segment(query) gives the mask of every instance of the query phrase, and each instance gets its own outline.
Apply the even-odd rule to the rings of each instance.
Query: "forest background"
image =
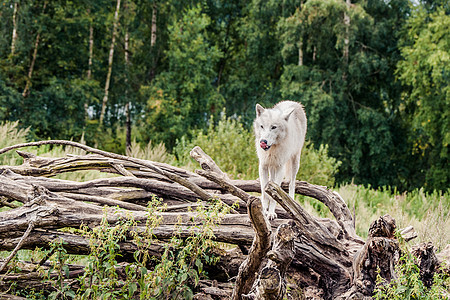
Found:
[[[329,169],[333,179],[324,184],[354,183],[403,191],[417,189],[446,191],[449,187],[450,95],[450,8],[447,1],[370,0],[360,1],[343,0],[193,1],[124,0],[42,1],[3,1],[0,10],[0,121],[26,129],[27,140],[56,139],[83,140],[89,145],[124,154],[128,145],[159,146],[168,158],[186,166],[189,146],[202,143],[216,149],[204,149],[220,163],[218,156],[229,156],[230,165],[223,168],[239,177],[255,177],[255,153],[251,134],[255,103],[270,106],[283,99],[303,102],[308,117],[307,154],[324,158],[310,162]]]

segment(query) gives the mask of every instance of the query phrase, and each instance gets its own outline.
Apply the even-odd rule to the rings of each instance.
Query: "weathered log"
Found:
[[[202,199],[206,201],[212,198],[211,195],[206,192],[196,184],[182,177],[177,174],[167,171],[161,168],[152,162],[144,160],[113,153],[104,151],[94,148],[78,143],[70,141],[62,140],[49,140],[47,141],[34,142],[28,143],[20,144],[0,149],[0,154],[1,154],[14,149],[31,146],[37,146],[49,144],[57,144],[73,146],[84,150],[90,152],[114,159],[117,159],[131,162],[150,169],[163,176],[186,187],[191,190],[195,193]]]
[[[320,223],[308,213],[285,192],[277,185],[273,182],[269,182],[266,188],[266,192],[286,210],[302,232],[309,238],[319,243],[324,246],[336,248],[339,251],[345,251],[344,248],[334,235],[330,233],[328,229]]]
[[[434,250],[434,246],[430,243],[422,243],[417,245],[413,246],[411,253],[417,258],[417,264],[420,270],[420,278],[421,280],[427,288],[430,288],[433,283],[433,279],[434,275],[438,270],[440,266],[440,264]]]
[[[17,238],[28,227],[30,214],[38,214],[40,218],[36,224],[36,228],[57,229],[65,227],[72,227],[79,228],[82,223],[92,227],[97,226],[104,216],[103,208],[93,204],[76,201],[49,191],[43,187],[28,185],[23,182],[19,183],[4,176],[0,176],[0,187],[6,187],[2,194],[7,194],[13,198],[25,202],[24,206],[0,213],[0,238]],[[224,215],[220,225],[213,229],[217,241],[235,244],[250,245],[254,234],[248,215],[229,215]],[[181,238],[191,235],[191,227],[202,223],[202,219],[198,219],[195,212],[174,213],[166,212],[156,213],[161,219],[161,225],[154,229],[154,235],[160,239],[170,238],[177,229],[175,225],[179,225]],[[120,221],[131,217],[136,221],[144,224],[148,216],[145,211],[123,211],[112,208],[107,208],[107,222],[113,225]],[[288,220],[277,220],[272,223],[274,227]],[[144,226],[137,226],[136,230],[144,231]]]
[[[310,269],[320,276],[320,285],[324,293],[324,297],[333,299],[347,290],[351,280],[350,270],[352,259],[352,255],[358,251],[361,247],[362,240],[354,238],[345,239],[348,235],[342,234],[342,228],[338,223],[334,223],[334,230],[331,230],[316,218],[308,214],[281,189],[273,183],[269,183],[266,188],[266,192],[276,201],[288,211],[297,226],[295,228],[297,237],[294,241],[295,253],[295,257],[292,264],[298,267],[306,268],[305,273],[302,277],[310,277]],[[337,198],[329,197],[330,202]],[[307,286],[308,282],[303,284]]]
[[[190,156],[196,160],[199,163],[203,170],[210,171],[216,174],[225,180],[229,181],[230,179],[227,174],[223,172],[211,158],[211,157],[206,154],[200,147],[196,146],[190,152]]]
[[[294,240],[295,234],[290,224],[283,224],[278,227],[274,236],[272,248],[267,254],[268,261],[266,265],[260,272],[257,280],[254,284],[250,293],[241,297],[244,299],[255,299],[278,300],[284,299],[286,292],[286,272],[290,264],[294,257],[295,252],[294,247]]]
[[[231,299],[236,300],[241,299],[242,295],[247,294],[250,290],[256,278],[257,273],[261,267],[261,264],[267,252],[271,245],[271,227],[269,222],[262,209],[262,205],[260,199],[246,193],[240,189],[234,186],[230,183],[228,178],[200,148],[196,146],[195,151],[191,151],[191,155],[198,160],[206,171],[197,170],[197,173],[220,185],[220,186],[247,203],[248,214],[256,233],[253,240],[248,256],[241,265],[236,280]]]
[[[398,241],[394,238],[394,234],[396,227],[395,221],[390,215],[384,215],[370,225],[368,238],[364,246],[355,256],[353,263],[353,277],[351,289],[338,299],[363,299],[371,297],[375,287],[378,273],[387,283],[396,277],[394,266],[397,262],[400,255],[400,251]]]
[[[264,213],[263,213],[261,201],[255,197],[251,197],[247,206],[249,211],[249,215],[256,232],[249,254],[241,265],[236,279],[235,286],[231,299],[239,300],[243,294],[247,294],[250,290],[256,278],[257,273],[261,267],[262,262],[266,255],[271,245],[271,231],[270,224]]]
[[[237,277],[236,285],[240,290],[235,296],[239,297],[257,285],[267,288],[254,288],[250,294],[268,295],[270,290],[282,291],[284,274],[295,279],[296,286],[303,288],[305,296],[314,295],[323,299],[333,299],[349,297],[370,297],[373,286],[372,281],[378,267],[383,270],[383,276],[388,280],[396,276],[392,271],[395,260],[396,242],[392,235],[391,221],[386,217],[374,223],[366,243],[356,235],[352,214],[340,196],[324,187],[296,181],[296,193],[312,197],[325,204],[330,210],[335,220],[317,218],[310,215],[286,194],[287,186],[284,182],[281,189],[271,184],[267,190],[280,205],[277,209],[278,219],[268,223],[261,211],[259,199],[248,192],[261,192],[259,180],[231,180],[215,163],[210,157],[199,148],[193,149],[192,153],[203,169],[195,173],[164,164],[141,160],[106,152],[68,141],[47,141],[13,146],[1,149],[0,153],[23,146],[47,144],[62,144],[78,147],[96,154],[70,156],[62,158],[44,158],[18,151],[24,158],[24,163],[18,167],[0,166],[0,205],[13,208],[7,211],[0,212],[0,250],[31,249],[37,246],[47,248],[49,242],[57,238],[67,241],[65,246],[69,253],[85,254],[89,252],[89,242],[81,235],[59,232],[59,228],[68,227],[78,228],[82,223],[92,227],[98,226],[104,217],[112,225],[132,217],[138,224],[129,229],[138,232],[144,232],[147,217],[146,206],[151,197],[160,196],[168,207],[166,211],[154,213],[162,222],[152,231],[158,242],[148,248],[156,258],[162,253],[163,243],[176,232],[182,238],[188,238],[202,222],[195,212],[187,210],[200,204],[197,199],[202,199],[202,205],[207,206],[212,196],[229,205],[239,202],[238,215],[227,214],[213,230],[215,240],[240,246],[244,250],[253,243],[246,261],[239,248],[217,251],[221,259],[217,267],[205,266],[209,271],[211,277],[223,282],[237,275],[239,264],[242,269]],[[287,271],[283,267],[275,266],[278,257],[270,251],[270,232],[283,224],[289,223],[291,219],[295,222],[293,243],[294,257]],[[77,182],[48,178],[56,174],[92,169],[119,175],[119,177]],[[226,298],[231,297],[231,287],[224,292],[223,283],[215,284],[211,282],[199,288],[197,297]],[[131,239],[119,243],[123,260],[131,262],[136,248]],[[34,215],[36,221],[26,237],[25,233]],[[402,234],[413,238],[415,234],[409,229]],[[18,207],[13,201],[21,202],[24,206]],[[424,255],[431,258],[427,247]],[[429,278],[431,274],[424,274],[424,278]],[[269,266],[263,267],[268,260]],[[265,281],[271,278],[281,279]]]

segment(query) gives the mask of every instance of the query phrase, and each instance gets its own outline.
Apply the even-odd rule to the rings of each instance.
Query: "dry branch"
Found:
[[[154,214],[162,221],[153,230],[154,240],[148,248],[152,256],[159,257],[163,251],[164,241],[171,238],[175,232],[182,238],[188,238],[204,221],[192,209],[199,205],[208,206],[212,197],[219,199],[227,205],[240,204],[233,212],[240,214],[227,214],[213,230],[214,240],[240,246],[230,250],[217,250],[220,260],[216,267],[207,266],[210,276],[220,283],[209,281],[200,285],[197,297],[229,298],[240,299],[244,294],[259,299],[280,299],[285,291],[285,279],[289,277],[295,278],[297,286],[303,288],[306,296],[321,299],[335,299],[346,296],[369,296],[373,290],[374,273],[379,266],[382,270],[384,278],[389,279],[396,275],[392,272],[398,246],[392,235],[394,222],[386,216],[373,223],[367,242],[357,236],[354,226],[354,219],[344,201],[338,194],[324,187],[296,181],[296,193],[312,197],[325,204],[334,216],[334,220],[317,218],[309,214],[286,194],[287,184],[282,184],[282,188],[270,183],[266,190],[278,203],[277,214],[280,218],[269,223],[262,212],[259,197],[248,193],[261,192],[259,180],[231,180],[206,153],[196,146],[191,152],[202,168],[195,173],[165,164],[153,162],[107,152],[69,141],[43,141],[12,146],[0,150],[0,154],[21,147],[48,144],[60,144],[79,148],[94,154],[75,155],[59,158],[44,158],[20,151],[16,151],[25,159],[21,166],[0,166],[0,205],[11,209],[0,212],[0,250],[31,249],[38,247],[49,248],[49,243],[57,239],[65,241],[64,246],[70,254],[87,254],[90,250],[88,240],[82,235],[58,231],[66,227],[78,228],[83,224],[92,228],[99,225],[104,217],[111,226],[123,220],[133,219],[136,223],[130,230],[140,233],[145,232],[148,215],[146,208],[149,201],[155,196],[160,197],[168,209]],[[120,176],[79,182],[50,178],[54,175],[82,170],[96,170]],[[130,239],[119,243],[122,261],[133,262],[137,245]],[[431,272],[423,272],[424,281],[429,280],[439,258],[429,260],[422,258],[420,263]],[[294,225],[288,238],[272,239],[270,234],[278,228],[284,228],[289,224]],[[431,248],[427,246],[416,251],[419,257],[433,258]],[[415,234],[412,229],[408,228],[401,233],[408,239],[414,238]],[[228,282],[232,278],[236,278],[233,296]],[[47,288],[36,278],[23,285],[31,283]],[[8,285],[0,282],[0,290],[6,290]],[[2,264],[2,268],[8,269],[7,262]]]

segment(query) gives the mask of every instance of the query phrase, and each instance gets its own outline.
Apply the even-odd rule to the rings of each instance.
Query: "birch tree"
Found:
[[[120,5],[121,1],[117,0],[114,16],[112,35],[108,59],[108,67],[103,99],[102,102],[101,112],[99,122],[99,127],[102,127],[103,122],[106,110],[106,106],[108,101],[110,84],[113,64],[114,51],[119,17]]]
[[[154,47],[156,42],[157,36],[157,15],[158,9],[157,2],[155,1],[153,1],[152,12],[152,17],[151,36],[151,47]]]
[[[31,86],[31,81],[35,64],[37,56],[40,39],[41,32],[42,31],[38,30],[35,41],[33,53],[29,69],[25,87],[22,94],[23,97],[27,97],[29,93],[29,90]],[[42,12],[42,16],[45,12],[45,10],[48,3],[48,1],[45,1],[43,5]]]
[[[12,33],[11,50],[11,56],[14,56],[15,52],[17,37],[17,19],[18,5],[18,1],[14,3],[13,20],[13,29]]]
[[[88,9],[87,12],[90,21],[89,22],[89,38],[88,45],[89,43],[88,61],[87,80],[91,80],[92,74],[93,55],[94,39],[94,33],[93,22],[90,9]],[[88,118],[88,107],[89,105],[87,99],[86,100],[84,104],[85,116],[86,121]]]

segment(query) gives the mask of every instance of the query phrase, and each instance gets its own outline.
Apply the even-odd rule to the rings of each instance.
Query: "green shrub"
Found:
[[[201,147],[218,165],[222,170],[235,178],[243,179],[256,178],[258,173],[258,160],[254,145],[252,133],[245,129],[238,119],[222,117],[216,125],[211,117],[209,126],[205,134],[202,130],[197,130],[192,133],[193,138],[188,141],[185,135],[179,140],[177,140],[176,145],[173,151],[178,159],[178,164],[186,167],[190,169],[198,168],[198,164],[194,160],[190,158],[189,153],[195,146]]]
[[[224,113],[217,124],[210,118],[209,127],[205,133],[201,130],[197,130],[192,133],[193,138],[189,141],[184,135],[177,143],[174,149],[174,153],[178,159],[178,164],[186,167],[192,169],[198,168],[198,164],[191,159],[189,155],[190,150],[196,146],[200,146],[218,165],[222,170],[236,179],[254,179],[258,178],[258,158],[256,152],[253,133],[243,127],[239,119],[227,118]],[[333,158],[328,156],[328,147],[323,145],[316,149],[312,143],[306,142],[305,146],[302,151],[300,170],[297,178],[311,183],[330,186],[334,186],[334,175],[337,173],[340,162]]]
[[[432,287],[428,288],[424,285],[420,278],[420,270],[417,265],[416,258],[410,253],[405,244],[402,247],[402,254],[395,269],[397,278],[388,283],[383,280],[379,274],[377,277],[377,285],[375,289],[373,298],[377,300],[400,300],[407,299],[428,300],[449,299],[450,293],[450,277],[440,270],[434,274]]]
[[[81,288],[76,293],[77,299],[137,299],[136,296],[142,299],[193,299],[193,290],[198,284],[200,279],[206,276],[203,266],[205,262],[210,265],[214,264],[217,260],[212,251],[218,245],[213,240],[214,236],[213,229],[229,211],[229,207],[224,205],[220,200],[213,200],[206,206],[199,201],[196,211],[196,217],[192,218],[191,222],[198,225],[193,226],[187,238],[182,238],[181,234],[184,229],[178,224],[173,235],[165,245],[161,258],[157,259],[149,255],[149,246],[156,241],[153,235],[153,229],[160,225],[162,219],[157,214],[165,209],[155,196],[149,203],[147,210],[148,218],[146,222],[144,232],[138,232],[134,229],[137,224],[131,217],[122,218],[116,225],[110,225],[107,220],[106,210],[101,223],[98,227],[91,229],[86,226],[82,228],[83,235],[89,239],[90,253],[87,259],[84,276],[80,279]],[[127,265],[125,269],[126,278],[119,278],[116,268],[120,254],[119,242],[132,239],[138,248],[134,255],[135,262]],[[73,295],[66,292],[67,296]],[[63,281],[55,281],[59,284]],[[65,291],[71,291],[66,287]]]
[[[108,224],[106,210],[100,225],[92,230],[86,226],[82,226],[83,235],[89,239],[90,251],[84,273],[80,280],[81,287],[78,292],[81,299],[124,299],[120,289],[123,284],[120,280],[115,267],[118,265],[117,257],[120,256],[120,249],[119,242],[125,241],[128,229],[134,224],[133,220],[128,220],[124,219],[119,221],[116,225],[112,226]]]
[[[206,207],[200,202],[196,210],[197,216],[191,220],[196,225],[190,228],[190,236],[183,240],[180,235],[182,230],[181,226],[177,225],[178,229],[171,238],[168,244],[165,245],[165,250],[158,264],[150,271],[144,269],[142,273],[143,277],[140,281],[140,299],[193,299],[193,288],[197,286],[201,278],[206,276],[203,267],[205,263],[211,265],[215,264],[218,258],[213,255],[213,249],[217,247],[217,243],[213,241],[214,236],[213,231],[214,227],[220,222],[222,217],[229,212],[230,208],[225,206],[220,200],[214,200]]]

